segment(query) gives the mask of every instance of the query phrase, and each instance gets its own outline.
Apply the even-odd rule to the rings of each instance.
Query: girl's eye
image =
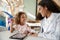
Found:
[[[24,18],[26,17],[21,17]]]
[[[26,17],[21,17],[24,18]]]

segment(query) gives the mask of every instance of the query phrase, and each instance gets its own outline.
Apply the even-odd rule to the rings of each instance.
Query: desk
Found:
[[[17,39],[10,39],[9,37],[14,34],[18,32],[11,33],[8,31],[2,31],[4,32],[0,32],[0,40],[19,40]],[[48,39],[37,37],[27,36],[29,37],[27,37],[23,40],[50,40]]]

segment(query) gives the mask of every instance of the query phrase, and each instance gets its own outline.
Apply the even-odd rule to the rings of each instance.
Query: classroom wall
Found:
[[[24,0],[24,11],[27,12],[28,19],[33,20],[35,20],[36,15],[35,17],[36,13],[36,0]]]
[[[54,0],[55,1],[60,7],[60,0]]]
[[[59,6],[60,6],[60,0],[54,0]],[[38,4],[40,1],[42,0],[38,0]]]

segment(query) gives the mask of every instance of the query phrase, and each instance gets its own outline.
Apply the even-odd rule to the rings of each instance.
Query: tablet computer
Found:
[[[27,35],[25,34],[17,33],[9,37],[11,39],[19,39],[23,40]]]

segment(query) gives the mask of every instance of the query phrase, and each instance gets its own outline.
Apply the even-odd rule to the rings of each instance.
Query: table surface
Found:
[[[8,31],[2,31],[4,32],[0,32],[0,40],[19,40],[17,39],[10,39],[9,37],[18,32],[9,33],[11,32]],[[35,37],[29,36],[24,39],[25,40],[50,40],[48,39],[43,38],[39,37]]]

